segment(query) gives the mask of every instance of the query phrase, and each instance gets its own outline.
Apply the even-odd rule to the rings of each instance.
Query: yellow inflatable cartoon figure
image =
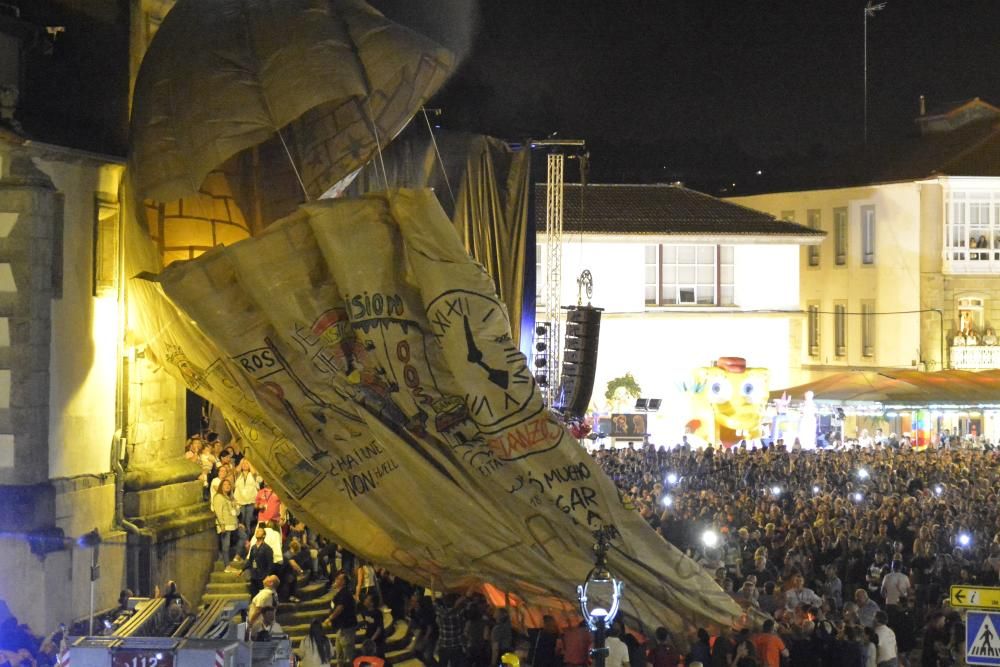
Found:
[[[761,423],[768,398],[768,370],[763,368],[747,368],[745,359],[737,357],[721,357],[714,366],[696,369],[693,383],[684,386],[692,398],[692,418],[687,424],[688,431],[708,444],[717,445],[732,445],[744,438],[750,440],[762,437]]]

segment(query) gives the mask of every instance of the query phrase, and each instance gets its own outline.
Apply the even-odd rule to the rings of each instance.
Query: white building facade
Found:
[[[916,119],[923,134],[869,155],[866,160],[847,161],[802,189],[727,199],[827,233],[821,244],[800,251],[800,309],[808,313],[798,326],[803,343],[799,353],[800,383],[818,379],[832,372],[848,370],[912,369],[926,371],[956,369],[973,371],[1000,368],[1000,347],[996,332],[1000,327],[1000,168],[994,159],[1000,146],[1000,109],[976,99]],[[932,413],[932,429],[1000,437],[1000,413],[968,406]],[[888,431],[908,432],[912,426],[903,418],[875,425]]]
[[[819,242],[824,234],[675,185],[592,185],[585,187],[581,214],[579,186],[566,186],[562,254],[562,304],[578,304],[577,278],[585,268],[593,274],[593,305],[604,309],[591,409],[603,415],[618,409],[628,413],[632,405],[613,406],[603,397],[608,381],[630,372],[641,387],[643,397],[663,399],[661,409],[648,418],[649,441],[670,446],[680,441],[691,413],[685,385],[690,384],[695,368],[712,365],[719,357],[745,357],[748,366],[769,368],[771,387],[785,386],[795,379],[802,344],[799,281],[801,245]],[[544,228],[539,226],[537,276],[547,275]]]

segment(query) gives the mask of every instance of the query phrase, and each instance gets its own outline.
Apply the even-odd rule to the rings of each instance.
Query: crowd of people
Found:
[[[712,449],[638,447],[594,452],[595,459],[654,529],[705,567],[751,618],[766,619],[763,632],[698,638],[687,661],[710,665],[848,665],[889,667],[918,660],[925,667],[959,664],[964,656],[965,633],[960,613],[947,604],[951,584],[996,585],[1000,582],[1000,452],[936,447],[920,452],[884,445],[867,448],[804,451],[785,447]]]

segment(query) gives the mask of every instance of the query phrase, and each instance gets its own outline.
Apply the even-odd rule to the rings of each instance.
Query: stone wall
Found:
[[[63,200],[48,178],[36,169],[27,155],[19,151],[12,151],[5,156],[0,179],[0,485],[9,484],[25,485],[41,483],[48,479],[48,455],[49,360],[51,340],[50,300],[61,292],[61,241]]]

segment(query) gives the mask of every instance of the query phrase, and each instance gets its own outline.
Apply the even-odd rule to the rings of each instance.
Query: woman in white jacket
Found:
[[[224,565],[228,565],[231,560],[241,541],[237,517],[239,512],[239,507],[233,495],[233,488],[231,480],[225,478],[220,484],[217,491],[212,498],[212,509],[215,515],[216,525],[220,545],[219,549],[220,557]]]

